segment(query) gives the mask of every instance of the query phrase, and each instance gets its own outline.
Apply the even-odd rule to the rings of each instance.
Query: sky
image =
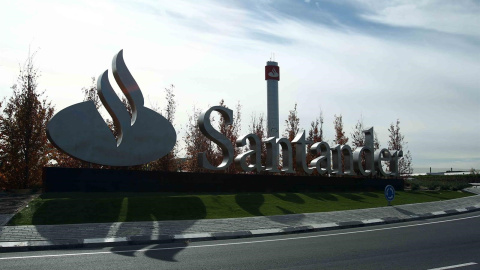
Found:
[[[358,120],[362,119],[365,126],[373,126],[382,147],[387,147],[389,125],[398,119],[413,160],[414,172],[421,172],[430,167],[434,170],[480,168],[480,1],[378,1],[254,0],[155,1],[151,0],[131,1],[59,1],[51,0],[33,1],[17,0],[2,4],[0,11],[0,97],[9,98],[21,66],[30,53],[36,52],[34,61],[40,72],[39,86],[58,111],[83,100],[81,88],[91,85],[91,79],[109,69],[111,79],[111,62],[114,55],[123,48],[125,62],[141,89],[148,106],[165,107],[165,88],[173,84],[178,107],[174,123],[177,131],[177,142],[182,148],[185,127],[194,108],[205,110],[224,99],[227,106],[235,110],[236,104],[241,103],[242,123],[241,134],[248,134],[252,115],[266,114],[266,83],[264,79],[264,65],[272,58],[281,66],[279,87],[280,131],[285,130],[285,119],[296,103],[301,126],[306,130],[319,114],[323,111],[325,139],[333,145],[334,115],[342,115],[345,130],[349,138]],[[110,83],[118,90],[115,80]]]

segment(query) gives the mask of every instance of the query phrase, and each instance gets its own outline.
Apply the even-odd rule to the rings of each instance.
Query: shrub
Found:
[[[423,186],[424,186],[429,190],[436,190],[439,185],[437,181],[424,181],[422,185]]]
[[[412,181],[410,184],[410,187],[412,191],[417,190],[421,187],[420,186],[418,183]]]
[[[440,190],[450,190],[452,187],[453,186],[452,183],[451,183],[444,181],[440,181],[442,182],[438,182],[438,186]]]

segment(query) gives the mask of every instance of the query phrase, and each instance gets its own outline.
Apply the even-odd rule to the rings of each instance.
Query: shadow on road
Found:
[[[167,249],[161,250],[154,250],[163,247],[159,245],[151,248],[152,249],[145,252],[144,251],[145,256],[155,259],[171,262],[178,262],[175,258],[175,256],[187,247],[189,245],[186,243],[179,243],[178,248]]]
[[[417,215],[415,213],[399,208],[395,206],[393,206],[394,209],[402,214],[409,216],[412,216]]]
[[[146,211],[152,220],[161,219],[177,219],[182,216],[190,219],[188,220],[182,220],[159,222],[152,221],[145,223],[141,223],[145,226],[138,226],[138,222],[134,223],[121,223],[116,234],[119,237],[135,234],[139,236],[149,236],[153,238],[163,235],[169,235],[182,234],[196,223],[197,220],[206,218],[206,207],[200,198],[196,197],[173,198],[169,200],[168,208],[160,202],[152,205],[145,205],[142,199],[137,198],[133,198],[129,200],[126,220],[138,220],[137,213],[140,211]],[[176,262],[175,256],[183,250],[187,243],[181,243],[179,248],[164,250],[160,252],[156,251],[145,251],[145,256],[165,261]],[[135,256],[135,253],[115,252],[123,250],[120,248],[113,248],[111,252],[124,256]],[[142,246],[145,247],[150,246],[148,243]],[[175,216],[175,218],[170,218]]]

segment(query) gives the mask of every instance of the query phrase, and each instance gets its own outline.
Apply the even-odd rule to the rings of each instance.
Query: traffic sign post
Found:
[[[393,186],[391,185],[387,185],[384,192],[386,200],[388,201],[388,206],[391,206],[391,201],[393,201],[395,197],[395,190]]]

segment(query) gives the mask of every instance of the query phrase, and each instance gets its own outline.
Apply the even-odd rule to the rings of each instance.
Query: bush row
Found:
[[[413,190],[423,189],[432,190],[450,190],[455,191],[463,189],[472,186],[468,183],[480,182],[480,175],[476,174],[470,174],[468,175],[426,175],[416,176],[415,178],[407,180],[405,183],[406,187],[409,187]]]

